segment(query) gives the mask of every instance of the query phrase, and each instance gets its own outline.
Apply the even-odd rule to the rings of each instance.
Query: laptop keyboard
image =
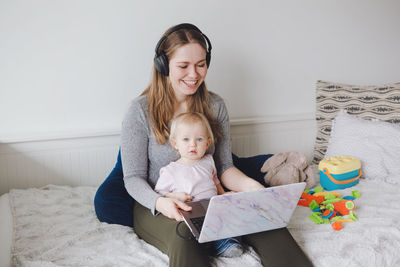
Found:
[[[202,217],[190,218],[191,221],[195,227],[198,231],[200,233],[202,228],[205,217],[205,216]]]

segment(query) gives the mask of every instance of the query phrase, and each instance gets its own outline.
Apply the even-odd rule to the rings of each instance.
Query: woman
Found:
[[[134,100],[128,110],[123,121],[121,135],[121,153],[124,184],[127,192],[134,199],[133,218],[133,227],[138,236],[159,249],[169,256],[170,266],[210,266],[207,250],[191,237],[189,229],[183,224],[177,225],[182,219],[178,209],[190,210],[189,206],[177,199],[164,197],[155,192],[153,188],[158,179],[160,168],[179,158],[179,154],[168,143],[170,120],[180,114],[188,111],[203,113],[210,122],[217,143],[208,149],[208,153],[213,154],[218,176],[225,187],[233,191],[247,191],[261,189],[263,185],[243,173],[233,166],[230,143],[229,118],[224,102],[219,96],[208,91],[204,82],[211,59],[211,44],[207,37],[196,27],[190,24],[181,24],[171,28],[165,33],[156,46],[152,81],[142,95]],[[252,246],[260,256],[263,264],[269,266],[313,266],[286,229],[271,231],[244,236],[243,241]],[[100,220],[107,221],[108,214],[100,216],[102,201],[101,197],[95,196],[96,211]],[[177,229],[186,238],[184,239],[176,234]],[[104,186],[109,186],[104,184],[99,188],[100,192]]]

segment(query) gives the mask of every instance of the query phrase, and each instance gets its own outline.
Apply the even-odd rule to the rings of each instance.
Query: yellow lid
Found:
[[[326,158],[321,161],[320,162],[318,168],[319,170],[328,169],[328,171],[332,174],[341,174],[353,171],[361,168],[361,164],[360,160],[357,159],[352,157],[344,156],[333,156],[335,157]]]

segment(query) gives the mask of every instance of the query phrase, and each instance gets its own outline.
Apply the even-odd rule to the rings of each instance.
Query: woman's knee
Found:
[[[169,219],[161,214],[157,216],[153,216],[150,211],[135,201],[134,210],[134,228],[137,235],[148,243],[149,243],[156,247],[163,252],[168,255],[170,262],[170,266],[210,266],[208,256],[208,252],[193,236],[190,230],[184,222],[179,222]]]
[[[176,250],[180,251],[189,250],[196,248],[200,248],[202,247],[197,241],[192,234],[190,230],[186,225],[184,222],[176,222],[174,229],[170,230],[168,238],[170,246],[169,247],[170,250]]]
[[[171,233],[168,254],[170,261],[170,266],[210,266],[209,253],[207,247],[202,244],[198,243],[196,239],[195,239],[187,226],[183,223],[177,223],[176,233]]]
[[[306,254],[305,254],[286,228],[283,228],[274,230],[252,234],[243,237],[243,239],[248,245],[252,246],[259,256],[264,266],[300,266],[309,267],[313,266]]]
[[[133,227],[133,200],[131,196],[127,193],[123,183],[123,180],[119,173],[113,171],[105,181],[101,185],[98,189],[95,196],[94,200],[94,204],[97,217],[100,221],[115,224],[119,224]]]

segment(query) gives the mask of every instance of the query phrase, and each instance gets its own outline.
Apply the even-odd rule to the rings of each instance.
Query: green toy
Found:
[[[325,202],[322,202],[324,205],[333,203],[338,202],[344,200],[341,198],[332,198],[334,199],[330,199],[323,201]]]
[[[327,204],[325,208],[329,210],[332,210],[333,212],[334,208],[334,206],[331,202],[330,204]]]
[[[309,206],[311,210],[312,211],[313,211],[321,206],[314,200],[312,200]]]
[[[354,190],[353,192],[352,190],[352,196],[355,198],[359,198],[360,196],[360,194],[358,190]]]
[[[349,211],[349,218],[353,220],[353,221],[357,221],[358,219],[357,215],[352,211]]]
[[[321,192],[325,189],[322,188],[324,187],[318,186],[313,189],[313,191],[316,193]]]
[[[309,218],[314,222],[317,224],[321,224],[324,223],[322,218],[316,213],[314,213],[310,215]]]
[[[324,200],[331,200],[336,198],[335,195],[334,195],[330,193],[326,194],[325,194],[324,198],[326,199]]]
[[[332,218],[331,221],[332,222],[338,221],[342,219],[344,217],[340,216],[336,216]]]

